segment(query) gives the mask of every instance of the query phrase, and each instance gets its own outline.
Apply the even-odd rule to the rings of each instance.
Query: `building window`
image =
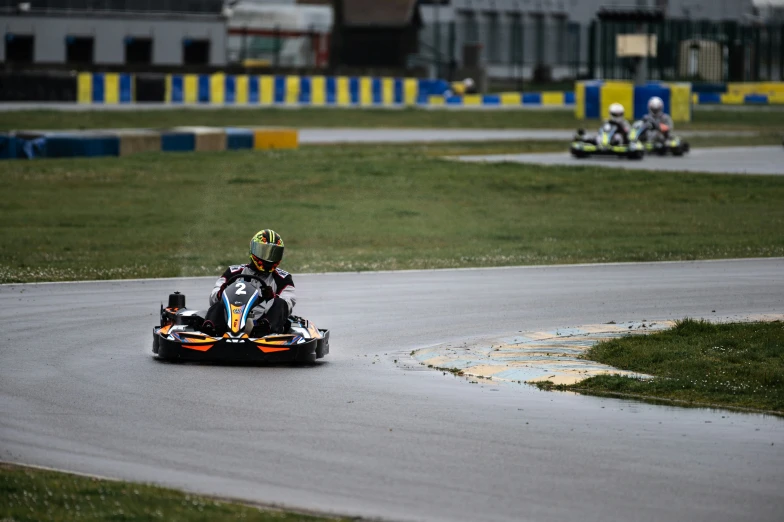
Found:
[[[502,36],[500,33],[499,14],[495,12],[485,13],[486,23],[484,38],[484,45],[487,50],[487,59],[491,62],[497,62],[501,61],[501,44]]]
[[[66,62],[72,64],[92,64],[94,60],[94,37],[88,37],[66,36]]]
[[[510,62],[516,64],[523,64],[523,24],[521,15],[518,13],[514,13],[509,16],[510,38]]]
[[[29,64],[33,62],[34,52],[34,36],[30,35],[19,35],[10,33],[5,36],[6,50],[6,63]]]
[[[125,63],[131,65],[150,65],[152,62],[152,39],[148,38],[126,37],[125,42]]]
[[[184,65],[209,65],[210,44],[210,40],[185,39],[183,42],[183,49]]]
[[[545,19],[543,13],[533,13],[531,16],[533,22],[535,38],[534,44],[535,46],[535,63],[537,66],[545,63]]]
[[[460,11],[458,15],[460,19],[466,43],[479,43],[478,24],[475,14],[470,11]]]
[[[554,16],[554,23],[556,28],[555,32],[557,49],[556,50],[556,63],[563,64],[567,62],[567,43],[569,36],[567,25],[568,24],[567,17],[564,15],[559,14]]]

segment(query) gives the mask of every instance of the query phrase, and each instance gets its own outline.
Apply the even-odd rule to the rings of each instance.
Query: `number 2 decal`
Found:
[[[235,286],[236,290],[237,288],[236,294],[238,295],[242,295],[246,294],[245,289],[246,285],[242,282],[238,282]]]

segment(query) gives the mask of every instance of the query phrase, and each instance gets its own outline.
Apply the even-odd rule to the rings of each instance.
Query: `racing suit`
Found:
[[[657,116],[649,112],[644,118],[645,121],[651,125],[651,129],[654,134],[654,139],[665,138],[673,129],[673,121],[670,116],[662,112]],[[661,132],[661,125],[665,125],[669,128],[667,133]]]
[[[279,268],[269,273],[256,270],[252,264],[230,266],[216,282],[209,298],[210,307],[206,314],[203,330],[214,330],[218,335],[228,330],[224,308],[221,298],[221,294],[228,279],[237,275],[252,275],[260,277],[271,290],[273,294],[272,298],[261,302],[257,307],[263,309],[263,316],[261,321],[256,320],[256,326],[262,329],[262,334],[273,333],[285,333],[288,329],[288,317],[293,311],[296,301],[295,290],[292,275]],[[251,279],[249,283],[257,288],[261,285],[257,282]],[[269,332],[264,332],[263,328],[268,328]]]
[[[629,140],[628,138],[631,127],[628,121],[624,119],[620,122],[617,122],[610,119],[605,121],[602,126],[609,125],[616,127],[616,131],[615,136],[621,136],[623,140],[623,144],[628,144]],[[596,140],[596,145],[601,145],[599,142],[599,135],[597,135]]]

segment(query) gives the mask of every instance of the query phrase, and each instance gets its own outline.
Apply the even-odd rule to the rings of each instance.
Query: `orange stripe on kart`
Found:
[[[214,344],[215,343],[207,345],[203,344],[196,345],[182,344],[183,348],[185,348],[204,352],[210,349]]]
[[[210,343],[214,344],[215,343],[215,339],[210,338],[192,337],[188,336],[184,336],[180,335],[188,342],[195,343]]]
[[[279,352],[283,351],[287,351],[290,349],[286,347],[273,347],[265,346],[258,344],[257,345],[257,346],[262,352],[267,353]]]
[[[170,324],[163,327],[159,330],[159,334],[165,335],[168,334],[169,331],[173,325],[171,324]]]

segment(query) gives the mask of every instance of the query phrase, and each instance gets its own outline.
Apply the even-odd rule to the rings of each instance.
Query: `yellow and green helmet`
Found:
[[[283,257],[284,249],[284,244],[282,238],[277,233],[270,229],[265,229],[255,234],[250,242],[250,255],[251,263],[259,270],[263,272],[271,272],[276,269]]]

